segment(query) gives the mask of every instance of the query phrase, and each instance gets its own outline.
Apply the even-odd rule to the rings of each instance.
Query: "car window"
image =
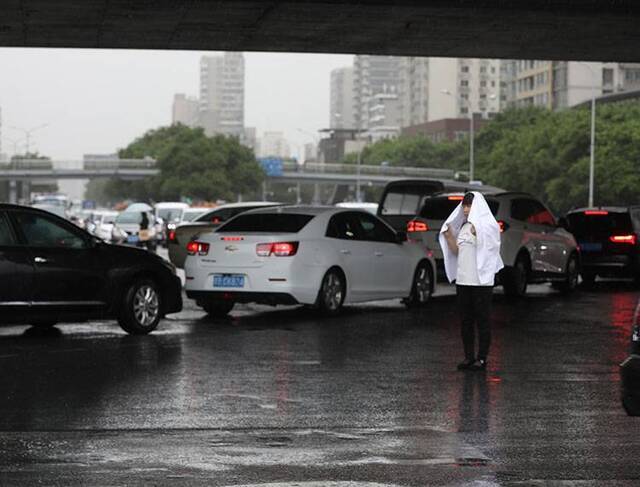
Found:
[[[381,213],[384,215],[414,215],[416,214],[422,200],[424,200],[424,196],[419,194],[399,192],[390,192],[386,194],[382,207]]]
[[[86,242],[84,238],[45,216],[24,212],[16,212],[16,221],[20,229],[26,240],[27,245],[35,247],[64,248],[70,248],[77,249],[86,247]]]
[[[368,241],[372,241],[392,243],[396,241],[395,233],[392,231],[385,225],[373,216],[365,213],[354,213],[353,216],[360,226],[359,239]]]
[[[0,246],[12,246],[16,244],[16,241],[11,227],[7,217],[5,213],[0,213]]]
[[[314,217],[314,215],[299,214],[293,213],[260,213],[256,214],[243,214],[225,224],[216,231],[222,233],[252,232],[267,233],[297,233],[303,229]]]
[[[326,237],[335,238],[346,240],[357,240],[359,236],[359,229],[357,220],[354,219],[352,213],[342,213],[335,215],[331,218],[327,228]]]
[[[623,234],[634,232],[631,219],[627,212],[611,212],[603,211],[590,214],[583,212],[579,212],[568,214],[566,218],[569,224],[569,229],[577,238],[588,237],[604,238],[607,239],[616,233]]]
[[[554,216],[538,201],[528,198],[512,199],[511,206],[511,215],[513,219],[528,223],[549,226],[555,226],[556,224]]]

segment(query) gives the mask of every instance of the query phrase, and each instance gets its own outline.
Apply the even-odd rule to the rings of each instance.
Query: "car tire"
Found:
[[[554,283],[554,287],[561,291],[563,293],[568,294],[573,292],[576,290],[578,283],[579,270],[578,265],[578,259],[574,253],[569,259],[566,270],[564,280],[560,282]]]
[[[123,297],[118,318],[118,322],[124,331],[128,333],[137,335],[148,334],[156,328],[161,318],[161,295],[157,285],[153,280],[145,278],[146,279],[138,279],[127,288]]]
[[[346,285],[345,280],[341,272],[336,269],[330,269],[323,278],[318,295],[316,303],[316,307],[325,315],[336,315],[341,311],[346,295]]]
[[[235,303],[234,301],[209,301],[201,304],[201,306],[210,317],[215,318],[222,318],[228,315],[234,307]]]
[[[421,308],[426,306],[431,299],[433,290],[433,272],[429,263],[423,260],[417,267],[414,276],[410,296],[405,301],[406,306],[409,308]]]
[[[529,272],[529,262],[524,254],[520,254],[517,258],[514,266],[505,270],[503,288],[506,296],[512,299],[516,299],[524,297],[526,294]]]

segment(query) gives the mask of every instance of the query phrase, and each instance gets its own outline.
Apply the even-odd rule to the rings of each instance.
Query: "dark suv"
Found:
[[[596,276],[609,277],[627,277],[640,278],[640,267],[638,234],[640,230],[640,207],[603,207],[599,208],[584,208],[571,211],[565,216],[566,224],[577,240],[581,251],[582,270],[581,274],[584,283],[588,285],[594,282]]]
[[[182,307],[181,280],[176,276],[175,267],[155,254],[138,248],[107,244],[64,219],[45,211],[14,205],[0,204],[0,322],[49,327],[59,322],[111,318],[116,318],[124,330],[133,334],[143,334],[152,331],[164,315],[180,311]]]

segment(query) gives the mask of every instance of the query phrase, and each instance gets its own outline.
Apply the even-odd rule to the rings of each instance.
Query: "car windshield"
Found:
[[[142,213],[138,212],[123,212],[114,220],[118,224],[140,224],[142,220]]]
[[[441,196],[426,199],[419,216],[426,219],[441,220],[446,220],[461,201],[458,197]],[[499,202],[493,199],[485,198],[494,216],[497,214],[499,206]]]
[[[309,215],[292,213],[288,214],[284,213],[275,213],[271,214],[259,213],[257,214],[241,215],[219,228],[216,232],[225,233],[253,232],[258,233],[297,233],[303,229],[315,216]]]
[[[203,214],[203,210],[184,210],[183,214],[182,215],[182,221],[189,222],[193,221],[195,218]]]
[[[157,213],[158,217],[162,218],[165,221],[172,221],[179,218],[182,211],[182,209],[178,208],[165,208],[163,209],[159,209]]]
[[[616,233],[633,233],[633,227],[630,216],[628,212],[617,212],[597,211],[590,214],[583,212],[578,212],[567,215],[570,230],[576,238],[587,237],[603,237],[607,238]]]

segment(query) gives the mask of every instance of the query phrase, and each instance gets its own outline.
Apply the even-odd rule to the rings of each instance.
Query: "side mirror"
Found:
[[[401,244],[409,240],[406,232],[397,232],[396,235],[396,243]]]

